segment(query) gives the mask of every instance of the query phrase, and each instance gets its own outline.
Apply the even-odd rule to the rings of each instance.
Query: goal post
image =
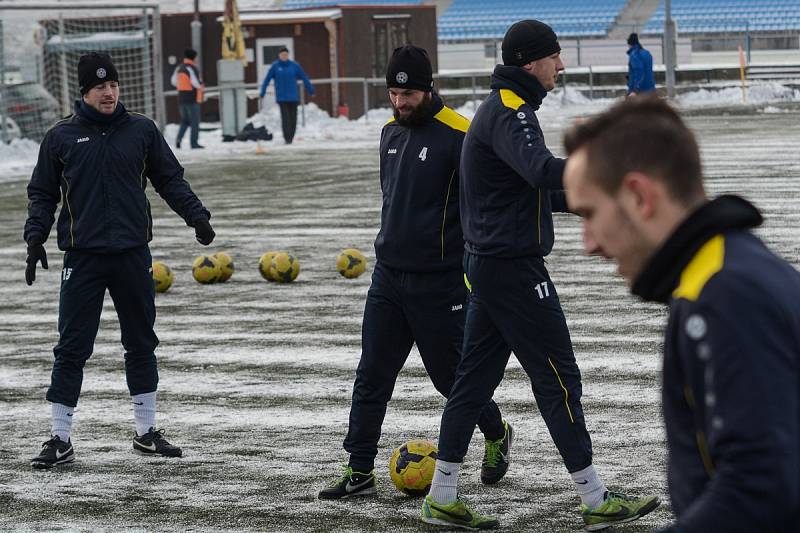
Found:
[[[17,125],[25,137],[41,137],[41,129],[28,122],[42,119],[40,107],[48,107],[44,102],[25,102],[25,96],[32,91],[40,91],[52,98],[49,107],[55,107],[59,117],[72,113],[73,103],[79,96],[77,65],[81,55],[94,51],[109,53],[120,76],[120,99],[128,110],[144,114],[152,118],[163,128],[165,121],[161,27],[159,5],[155,3],[64,3],[55,4],[39,3],[17,4],[0,2],[0,25],[3,29],[4,43],[0,65],[4,66],[4,75],[0,77],[0,116]]]

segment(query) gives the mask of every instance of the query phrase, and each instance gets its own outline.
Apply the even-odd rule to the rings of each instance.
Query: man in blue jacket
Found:
[[[593,467],[591,440],[585,424],[581,400],[581,377],[558,296],[543,259],[551,251],[554,239],[552,210],[567,211],[562,182],[565,160],[554,157],[547,148],[535,113],[547,93],[555,88],[560,71],[564,69],[556,35],[548,25],[535,20],[523,20],[509,27],[502,44],[503,63],[495,68],[491,84],[492,91],[477,112],[464,141],[461,162],[461,217],[465,243],[464,271],[470,291],[462,359],[442,417],[439,439],[439,453],[431,489],[422,506],[421,519],[428,523],[469,528],[486,529],[499,526],[497,519],[480,515],[458,496],[457,487],[460,465],[465,457],[477,416],[502,379],[512,350],[530,379],[537,404],[581,501],[582,517],[588,529],[597,530],[618,523],[634,520],[658,507],[657,497],[633,498],[608,490]]]
[[[75,456],[70,437],[73,415],[81,389],[84,365],[92,353],[106,290],[110,293],[118,315],[124,348],[127,383],[132,399],[136,430],[133,439],[133,450],[143,454],[178,457],[182,450],[166,441],[155,422],[158,375],[154,351],[159,341],[154,332],[155,311],[151,259],[148,243],[152,238],[152,219],[145,189],[148,179],[173,210],[195,229],[197,241],[207,246],[216,236],[209,222],[210,215],[184,179],[183,171],[154,122],[145,116],[128,112],[119,100],[119,76],[108,54],[90,53],[79,58],[78,77],[82,98],[75,103],[75,112],[48,131],[40,147],[38,161],[27,189],[29,201],[23,239],[27,242],[26,279],[29,286],[34,282],[37,262],[48,268],[44,245],[52,227],[57,204],[64,199],[57,224],[59,248],[65,252],[61,277],[58,327],[60,340],[54,349],[55,359],[46,398],[52,405],[52,433],[30,465],[35,468],[48,468],[73,461]]]
[[[653,61],[651,53],[643,48],[639,41],[638,33],[631,33],[627,39],[627,43],[629,47],[627,53],[629,57],[628,74],[628,95],[631,96],[642,93],[646,93],[655,91],[655,83],[653,71]]]
[[[763,221],[757,209],[741,197],[724,195],[709,201],[704,191],[699,150],[693,135],[674,110],[656,97],[624,102],[571,131],[564,140],[570,156],[565,176],[570,206],[583,217],[585,251],[614,259],[632,292],[645,300],[669,304],[669,318],[665,334],[662,386],[662,398],[668,449],[668,479],[671,503],[678,520],[666,530],[675,533],[796,533],[800,519],[800,286],[800,273],[772,252],[751,231]]]
[[[461,147],[469,121],[444,105],[433,89],[432,66],[425,50],[411,45],[395,49],[388,65],[386,79],[394,117],[382,129],[380,144],[380,175],[383,204],[380,229],[375,244],[377,260],[365,306],[362,331],[362,352],[354,383],[348,433],[343,446],[350,456],[344,475],[319,493],[320,499],[336,499],[375,494],[374,460],[385,414],[398,375],[415,343],[434,386],[445,398],[450,391],[461,354],[467,296],[460,267],[464,244],[459,217],[458,184]],[[481,479],[486,484],[497,483],[507,472],[512,429],[502,418],[497,405],[489,399],[482,405],[477,422],[486,439]]]
[[[314,87],[299,64],[289,59],[289,50],[284,46],[279,52],[279,58],[270,67],[261,85],[259,96],[263,98],[270,82],[274,79],[275,83],[276,100],[280,108],[283,134],[286,144],[291,144],[295,135],[297,120],[297,109],[299,101],[299,93],[297,85],[297,80],[302,80],[309,95],[313,98],[314,92]]]

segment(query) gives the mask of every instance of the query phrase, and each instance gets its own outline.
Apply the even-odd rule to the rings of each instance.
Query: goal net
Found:
[[[120,76],[120,99],[128,110],[147,115],[164,126],[164,110],[161,65],[160,13],[157,4],[85,3],[67,3],[49,4],[11,2],[0,4],[0,113],[0,136],[7,141],[19,137],[40,141],[47,129],[60,118],[72,113],[74,101],[80,97],[77,73],[77,65],[81,55],[95,51],[109,53]]]

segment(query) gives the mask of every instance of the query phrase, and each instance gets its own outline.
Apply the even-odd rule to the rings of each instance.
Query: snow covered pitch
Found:
[[[33,288],[23,283],[24,251],[21,235],[26,210],[25,187],[31,167],[3,173],[0,203],[0,397],[0,530],[41,531],[337,531],[431,531],[418,520],[421,501],[404,496],[392,486],[386,468],[392,449],[412,438],[436,439],[443,402],[427,378],[417,354],[413,352],[399,379],[387,415],[378,459],[378,498],[328,503],[315,499],[319,489],[339,474],[355,367],[359,358],[361,313],[374,259],[372,244],[379,222],[380,197],[377,174],[376,136],[351,141],[305,136],[289,148],[269,144],[267,155],[211,149],[208,155],[183,151],[191,184],[212,212],[217,239],[208,250],[195,243],[193,232],[154,195],[154,259],[166,262],[176,274],[171,291],[157,296],[160,374],[159,420],[170,441],[184,448],[184,459],[152,459],[131,453],[132,413],[126,387],[116,314],[108,297],[94,354],[88,363],[72,436],[78,460],[72,465],[52,472],[33,471],[27,464],[49,432],[49,408],[44,400],[55,341],[61,255],[49,239],[50,271],[39,271]],[[655,493],[666,499],[664,438],[659,407],[659,368],[664,309],[634,301],[608,261],[583,256],[579,220],[558,214],[556,246],[547,262],[567,315],[584,381],[584,405],[598,470],[611,488],[638,494]],[[688,120],[699,136],[710,193],[742,193],[764,211],[767,223],[758,233],[776,251],[800,267],[800,163],[796,104],[711,115],[695,111]],[[535,406],[527,378],[513,358],[495,398],[517,432],[509,475],[497,486],[485,487],[478,481],[483,440],[477,432],[463,471],[461,491],[482,511],[497,514],[505,531],[574,532],[582,528],[573,487]],[[206,286],[194,282],[190,270],[192,258],[206,250],[230,252],[238,269],[229,283]],[[267,250],[287,250],[298,256],[303,268],[295,284],[266,283],[257,271],[258,257]],[[364,250],[371,264],[368,273],[354,281],[342,278],[334,269],[336,255],[345,246]],[[559,154],[562,128],[570,122],[558,111],[542,113],[548,145]],[[669,504],[619,531],[644,532],[670,521]]]

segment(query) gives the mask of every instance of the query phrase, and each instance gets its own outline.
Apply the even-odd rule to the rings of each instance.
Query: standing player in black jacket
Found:
[[[377,261],[365,306],[362,330],[362,352],[354,384],[348,432],[343,447],[351,455],[343,476],[319,493],[320,499],[336,499],[375,493],[374,463],[383,420],[397,377],[415,341],[433,385],[445,397],[449,393],[460,357],[467,295],[461,268],[464,242],[459,219],[458,171],[462,142],[470,122],[446,106],[433,91],[432,67],[424,49],[407,45],[395,50],[387,68],[387,84],[395,118],[383,127],[380,144],[380,174],[383,203],[380,230],[375,243]],[[476,420],[486,439],[481,480],[488,485],[499,481],[507,471],[512,433],[511,425],[503,421],[497,405],[488,398],[480,408]]]
[[[673,109],[656,98],[628,101],[579,126],[567,135],[565,144],[571,155],[565,175],[570,205],[584,217],[584,245],[587,252],[615,259],[632,292],[645,300],[669,304],[669,319],[665,334],[662,387],[663,412],[666,426],[670,499],[678,521],[667,530],[676,533],[791,533],[800,529],[800,302],[800,273],[767,249],[751,231],[763,221],[757,209],[739,196],[724,195],[709,201],[704,192],[700,155],[693,135]]]
[[[59,248],[65,251],[61,281],[58,328],[60,340],[54,349],[55,360],[46,399],[52,403],[52,430],[39,455],[31,460],[33,468],[48,468],[75,460],[70,434],[74,412],[80,394],[84,366],[93,351],[106,289],[111,295],[120,322],[128,388],[132,397],[136,430],[132,446],[138,453],[180,457],[181,449],[168,443],[155,423],[158,374],[154,350],[159,342],[153,330],[155,318],[154,287],[148,242],[152,239],[152,220],[145,190],[148,177],[157,191],[196,233],[197,241],[207,246],[216,236],[209,222],[210,215],[183,177],[183,171],[154,122],[143,115],[129,113],[119,101],[119,77],[109,55],[94,53],[81,56],[77,69],[82,98],[75,103],[75,113],[49,130],[41,144],[38,161],[27,189],[29,204],[24,236],[27,246],[26,282],[33,284],[37,262],[48,268],[44,245],[51,230],[58,202],[63,199],[57,227]]]
[[[512,24],[502,40],[503,65],[496,66],[492,78],[492,93],[479,108],[464,141],[461,163],[461,215],[465,241],[465,274],[471,286],[470,303],[467,314],[463,357],[442,417],[437,464],[430,495],[426,497],[421,513],[424,522],[471,528],[497,528],[498,520],[475,513],[457,494],[458,475],[479,410],[492,395],[502,378],[512,350],[531,380],[536,403],[581,498],[581,513],[588,530],[599,530],[616,523],[634,520],[658,506],[657,497],[636,499],[608,491],[593,467],[591,440],[585,424],[581,401],[581,379],[560,301],[543,259],[551,251],[554,239],[552,210],[566,210],[562,180],[565,161],[554,157],[547,148],[535,113],[548,91],[554,89],[559,72],[564,68],[556,35],[549,26],[533,19]]]

